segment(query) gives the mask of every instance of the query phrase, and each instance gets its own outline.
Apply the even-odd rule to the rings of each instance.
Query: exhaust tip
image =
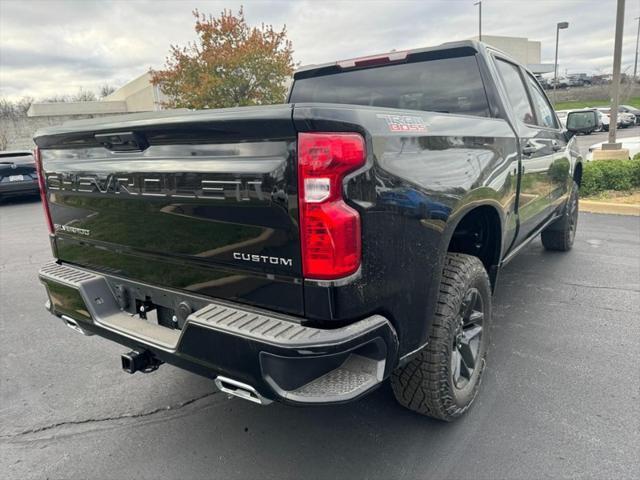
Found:
[[[60,317],[65,325],[73,330],[82,334],[86,336],[92,336],[93,333],[81,327],[77,321],[72,318],[65,315],[63,315]]]
[[[222,376],[215,377],[214,383],[219,390],[226,393],[231,396],[235,396],[254,403],[265,405],[272,403],[272,401],[262,396],[250,385]]]

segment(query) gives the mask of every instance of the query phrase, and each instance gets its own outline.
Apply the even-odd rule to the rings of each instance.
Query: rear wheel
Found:
[[[482,263],[477,257],[450,252],[446,257],[439,292],[438,303],[427,346],[406,365],[397,369],[392,375],[391,382],[395,397],[401,405],[421,414],[449,422],[460,416],[470,407],[478,392],[485,364],[491,315],[491,292],[489,278]]]
[[[545,249],[553,251],[567,251],[571,249],[573,245],[577,228],[579,205],[579,187],[574,180],[571,193],[563,215],[557,220],[542,231],[541,236],[542,243]]]

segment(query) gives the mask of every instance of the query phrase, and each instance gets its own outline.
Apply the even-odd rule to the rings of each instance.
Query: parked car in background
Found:
[[[600,111],[602,115],[606,117],[608,125],[609,123],[610,125],[610,108],[608,107],[595,107],[596,110]],[[617,121],[616,123],[618,128],[620,128],[624,125],[622,125],[622,120],[620,116],[617,117]]]
[[[542,88],[546,90],[552,88],[552,84],[548,79],[543,77],[539,77],[538,80]]]
[[[34,194],[38,194],[39,192],[35,160],[31,151],[6,151],[0,152],[0,200],[6,197],[11,196]]]
[[[625,113],[629,114],[633,114],[635,117],[635,123],[636,125],[640,125],[640,109],[633,107],[629,105],[620,105],[619,107],[619,111]]]
[[[571,85],[570,81],[565,77],[558,77],[557,80],[552,78],[549,81],[550,88],[554,88],[553,87],[555,83],[557,89],[565,89],[570,87]]]
[[[566,121],[568,113],[572,110],[558,110],[557,109],[556,114],[562,126],[566,128]]]
[[[578,112],[595,112],[595,117],[586,115],[578,117],[584,119],[584,124],[579,125],[581,129],[579,132],[589,136],[593,132],[602,131],[604,127],[603,121],[604,115],[600,112],[598,110],[589,108],[590,109],[581,109],[565,110],[555,111],[562,126],[566,129],[566,123],[569,113]],[[608,129],[608,120],[607,122],[607,131]]]
[[[635,137],[630,137],[626,138],[618,139],[618,142],[622,143],[622,149],[626,149],[629,150],[629,159],[632,159],[635,155],[640,153],[640,136]],[[602,143],[608,143],[605,141],[591,145],[586,156],[586,161],[593,161],[593,151],[602,149]]]
[[[634,114],[620,111],[619,110],[618,117],[620,117],[621,127],[623,128],[627,128],[635,125],[636,123],[636,118]]]
[[[610,120],[609,116],[605,115],[600,111],[596,109],[594,109],[598,117],[598,123],[599,127],[595,130],[598,132],[603,131],[607,132],[609,129]]]
[[[590,76],[585,73],[577,73],[573,74],[569,74],[568,77],[570,81],[570,86],[587,86],[591,85],[592,81]]]
[[[570,75],[568,76],[563,78],[562,81],[566,83],[567,87],[581,87],[585,84],[583,82],[580,78]]]

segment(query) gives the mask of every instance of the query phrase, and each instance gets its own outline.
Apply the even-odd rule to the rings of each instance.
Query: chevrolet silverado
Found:
[[[47,309],[76,331],[108,338],[131,349],[120,358],[126,372],[151,372],[165,362],[211,378],[222,391],[255,403],[322,404],[356,400],[389,379],[398,403],[416,412],[449,421],[465,413],[477,395],[486,361],[492,314],[492,298],[501,268],[539,234],[546,250],[569,251],[576,231],[582,161],[571,131],[563,129],[534,75],[506,55],[479,42],[465,41],[305,67],[296,71],[287,104],[200,111],[165,111],[87,120],[44,129],[35,135],[39,182],[55,261],[42,267],[39,276],[48,294]]]

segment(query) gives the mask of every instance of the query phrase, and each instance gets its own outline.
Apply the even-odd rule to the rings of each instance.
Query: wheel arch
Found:
[[[494,289],[497,281],[497,276],[503,249],[503,226],[505,222],[503,211],[499,203],[491,201],[483,203],[473,203],[460,210],[448,223],[443,238],[443,247],[442,252],[443,256],[450,252],[469,254],[480,258],[490,278],[492,289]]]

